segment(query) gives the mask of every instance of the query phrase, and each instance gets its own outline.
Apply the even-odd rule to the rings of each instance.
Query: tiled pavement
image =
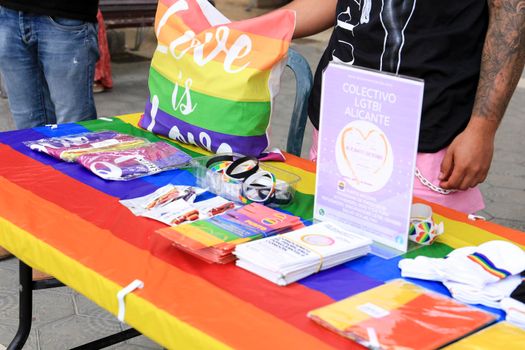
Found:
[[[495,155],[489,175],[482,188],[488,206],[482,213],[489,220],[525,231],[525,124],[525,76],[523,76],[511,102],[504,120],[497,134]],[[124,327],[114,317],[71,289],[65,287],[54,289],[34,292],[33,328],[25,349],[57,350],[70,348],[120,330]],[[113,90],[96,96],[97,108],[102,117],[141,111],[147,96],[147,83],[148,61],[128,63],[113,63],[115,86]],[[13,258],[0,263],[0,344],[7,344],[14,335],[17,324],[17,261]],[[277,99],[276,113],[272,121],[272,141],[274,145],[284,148],[291,111],[289,101],[293,101],[294,91],[293,73],[287,72],[284,77],[280,95]],[[293,45],[295,49],[304,55],[314,68],[322,52],[323,43],[327,38],[327,34],[323,33],[313,38],[296,41]],[[218,6],[233,19],[253,15],[257,10],[248,13],[244,11],[247,0],[217,0]],[[112,347],[114,349],[160,349],[160,347],[144,337],[140,337]],[[14,128],[10,119],[6,100],[0,99],[0,130],[8,130]],[[154,46],[151,29],[146,40],[143,44],[139,53],[146,56],[150,55]],[[303,156],[307,155],[307,150],[310,144],[311,127],[308,127],[303,148]]]

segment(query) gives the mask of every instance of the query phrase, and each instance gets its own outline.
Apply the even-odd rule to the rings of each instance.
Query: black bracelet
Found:
[[[230,155],[217,155],[219,156],[215,156],[209,159],[206,164],[206,168],[209,168],[216,163],[228,161],[232,161],[234,160],[234,156]]]
[[[259,168],[259,160],[252,156],[246,156],[237,159],[232,162],[228,167],[225,172],[226,175],[232,178],[237,179],[245,179],[251,175],[257,172]],[[254,162],[255,166],[242,172],[234,173],[234,170],[244,163],[249,162],[249,161]]]

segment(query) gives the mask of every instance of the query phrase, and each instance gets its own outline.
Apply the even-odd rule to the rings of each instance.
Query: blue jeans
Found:
[[[46,124],[73,122],[97,118],[92,88],[95,65],[98,58],[98,41],[96,24],[79,20],[44,16],[11,10],[0,6],[0,72],[2,73],[14,121],[17,128],[29,128]]]

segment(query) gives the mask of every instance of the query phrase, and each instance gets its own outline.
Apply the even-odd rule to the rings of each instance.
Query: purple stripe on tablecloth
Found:
[[[145,181],[142,179],[137,179],[123,182],[121,181],[108,181],[101,179],[79,164],[75,163],[67,163],[56,159],[43,153],[37,152],[24,145],[22,141],[30,141],[52,136],[61,136],[81,132],[85,132],[90,131],[85,128],[76,124],[60,125],[60,134],[56,133],[46,135],[36,131],[41,128],[19,130],[0,133],[0,142],[10,146],[17,151],[43,164],[48,165],[65,174],[83,183],[109,195],[119,198],[131,198],[141,196],[155,191],[159,186],[151,181]],[[176,171],[170,172],[174,177]],[[166,178],[167,174],[163,174],[162,178]]]
[[[299,283],[307,287],[321,292],[336,300],[340,300],[352,295],[356,294],[383,284],[383,282],[366,276],[344,266],[337,266],[306,278],[300,281]]]
[[[220,153],[231,153],[231,152],[254,156],[259,156],[268,146],[268,139],[266,135],[254,136],[234,136],[215,132],[192,125],[176,118],[159,109],[157,111],[155,115],[153,127],[152,124],[151,110],[152,106],[149,100],[146,105],[145,112],[139,123],[140,127],[147,129],[157,134],[166,136],[184,143],[193,143],[205,149],[210,147],[213,152]]]

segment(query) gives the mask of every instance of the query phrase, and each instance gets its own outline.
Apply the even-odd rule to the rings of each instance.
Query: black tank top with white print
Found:
[[[338,0],[333,33],[316,71],[313,90],[310,97],[309,116],[314,126],[318,129],[322,72],[329,61],[344,62],[349,64],[425,79],[425,88],[419,144],[419,152],[435,152],[447,146],[466,126],[470,118],[479,77],[482,50],[488,22],[488,13],[487,2],[483,0]]]

